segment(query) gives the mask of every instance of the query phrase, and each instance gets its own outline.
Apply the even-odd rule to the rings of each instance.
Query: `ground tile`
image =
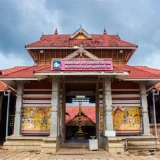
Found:
[[[148,158],[150,158],[152,160],[160,160],[160,158],[159,158],[152,156],[148,156]]]
[[[41,159],[43,155],[37,155],[33,158],[31,159],[33,160],[40,160]]]
[[[30,160],[36,156],[36,155],[32,153],[33,154],[30,154],[29,156],[25,156],[27,157],[22,160]]]
[[[18,158],[22,156],[25,156],[24,154],[26,153],[24,152],[18,152],[14,151],[14,153],[17,153],[11,156],[7,155],[9,156],[4,156],[2,159],[5,158],[3,159],[7,159],[7,157],[9,158],[8,159],[12,160],[16,158]]]
[[[49,154],[44,154],[41,158],[40,160],[44,160],[49,159],[51,155]]]
[[[9,154],[5,156],[4,155],[4,159],[8,159],[7,160],[11,158],[12,160],[13,158],[11,157],[13,157],[19,153],[16,152],[14,152]],[[1,154],[0,156],[1,158]]]
[[[120,158],[120,154],[111,154],[112,157],[116,158]]]

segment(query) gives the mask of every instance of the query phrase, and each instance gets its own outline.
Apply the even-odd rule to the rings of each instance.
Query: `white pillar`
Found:
[[[15,114],[14,127],[14,131],[13,135],[16,136],[20,136],[21,132],[21,115],[23,104],[23,93],[24,85],[22,81],[18,82],[17,83],[17,91],[16,106]]]
[[[104,83],[104,106],[105,104],[104,109],[105,112],[104,117],[104,121],[105,119],[104,126],[104,131],[106,130],[111,131],[113,130],[113,126],[112,111],[112,101],[111,86],[111,79],[110,77],[106,77]]]
[[[150,135],[150,129],[149,122],[148,107],[147,97],[146,90],[146,86],[145,82],[140,82],[139,86],[140,92],[140,100],[141,104],[142,116],[143,133],[145,135]]]
[[[51,111],[51,122],[50,131],[50,135],[49,137],[57,138],[58,124],[58,113],[59,97],[59,83],[58,78],[52,78],[52,98],[51,102],[52,106]]]

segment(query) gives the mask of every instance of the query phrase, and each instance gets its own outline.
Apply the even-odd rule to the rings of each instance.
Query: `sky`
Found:
[[[58,30],[59,34],[71,34],[77,30],[82,24],[82,28],[86,30],[89,34],[96,33],[102,33],[105,26],[108,34],[116,34],[118,33],[121,39],[125,40],[138,45],[138,48],[128,63],[131,65],[147,65],[147,66],[160,69],[160,18],[159,20],[160,12],[160,0],[0,0],[0,69],[9,68],[15,66],[28,65],[32,65],[34,64],[31,58],[25,49],[24,46],[40,39],[42,34],[50,34],[54,33],[56,27]]]

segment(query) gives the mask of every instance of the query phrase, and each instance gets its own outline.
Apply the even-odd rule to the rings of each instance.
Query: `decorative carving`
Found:
[[[82,29],[81,25],[80,28],[78,30],[68,37],[69,39],[73,39],[77,37],[79,35],[83,35],[88,39],[92,39],[92,36],[89,34],[83,29]],[[81,39],[81,36],[78,38]]]
[[[98,60],[100,59],[96,56],[92,54],[83,48],[82,45],[81,45],[78,50],[77,50],[64,58],[63,60],[70,60],[76,58],[77,58],[77,57],[82,59],[86,57],[92,60]]]

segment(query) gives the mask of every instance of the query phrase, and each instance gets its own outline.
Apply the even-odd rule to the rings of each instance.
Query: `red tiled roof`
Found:
[[[82,106],[81,109],[82,107],[82,111],[92,122],[96,123],[95,108],[94,106]],[[79,110],[79,108],[75,106],[70,107],[72,106],[67,106],[66,109],[66,113],[67,113],[71,116],[66,115],[66,123],[67,123],[74,118],[74,116],[78,114]]]
[[[134,67],[147,72],[153,73],[157,75],[160,75],[160,69],[156,69],[150,68],[146,66],[134,66]],[[160,83],[157,83],[157,84],[153,86],[153,87],[159,91],[160,91]]]
[[[35,42],[25,46],[27,47],[25,48],[30,47],[71,47],[83,45],[81,46],[86,47],[137,47],[137,45],[130,43],[120,39],[118,35],[113,35],[95,34],[91,34],[92,38],[93,39],[86,39],[80,40],[74,39],[72,40],[67,37],[71,36],[68,34],[58,35],[54,34],[52,35],[43,35],[40,39],[40,40]]]
[[[154,79],[160,79],[160,74],[156,74],[155,71],[156,69],[149,68],[151,69],[149,70],[143,69],[142,70],[143,66],[139,66],[139,67],[136,66],[122,65],[118,67],[120,67],[120,68],[130,71],[129,75],[128,75],[127,79],[149,79],[147,78]]]
[[[7,86],[4,82],[0,81],[0,92],[2,92],[6,91],[7,87]]]
[[[7,69],[2,70],[2,75],[4,75],[12,73],[18,71],[22,69],[28,68],[28,66],[15,66],[15,67]]]
[[[12,68],[6,69],[5,69],[1,71],[3,76],[6,76],[18,71],[28,68],[30,66],[17,66]],[[8,85],[1,81],[0,82],[0,92],[3,92],[7,90],[8,89]]]
[[[160,83],[158,83],[153,87],[157,90],[160,91]]]
[[[159,75],[160,75],[160,69],[148,68],[150,67],[144,66],[134,66],[134,67],[145,71]]]
[[[110,72],[108,73],[117,72],[115,73],[129,72],[128,79],[160,79],[160,74],[155,73],[156,68],[155,70],[154,68],[152,73],[152,68],[149,69],[151,70],[144,70],[135,66],[123,65],[114,65],[112,71],[103,71],[106,72]],[[22,68],[20,66],[20,69],[15,71],[4,74],[1,75],[0,78],[35,78],[34,72],[35,73],[39,73],[56,72],[60,72],[58,71],[52,71],[50,65],[39,65],[41,66],[36,65],[34,66],[29,66]],[[71,71],[63,71],[66,72],[73,72]],[[81,71],[84,72],[88,72],[86,71]],[[141,67],[143,67],[142,65]]]
[[[24,67],[20,67],[18,71],[18,67],[17,66],[17,70],[13,70],[15,69],[8,71],[8,72],[3,74],[3,71],[2,74],[0,77],[5,78],[35,78],[34,73],[33,74],[34,70],[35,70],[43,68],[45,66],[41,66],[36,65],[32,66],[27,66],[23,68]]]

